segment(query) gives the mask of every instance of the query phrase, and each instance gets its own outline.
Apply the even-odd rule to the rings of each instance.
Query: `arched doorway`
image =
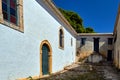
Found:
[[[41,61],[40,65],[41,69],[40,67],[40,73],[41,75],[39,76],[48,75],[52,73],[52,49],[49,42],[47,40],[43,40],[45,41],[42,41],[40,48],[40,63]]]

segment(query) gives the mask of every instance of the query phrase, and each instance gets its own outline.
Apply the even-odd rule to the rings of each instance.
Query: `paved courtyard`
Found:
[[[82,63],[78,62],[74,64],[65,68],[66,69],[61,72],[57,74],[53,75],[52,75],[49,77],[48,77],[41,79],[37,79],[40,80],[120,80],[120,72],[115,69],[112,65],[112,64],[107,62],[96,64],[86,63]]]

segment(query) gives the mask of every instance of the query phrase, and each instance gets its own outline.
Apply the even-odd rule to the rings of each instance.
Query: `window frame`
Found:
[[[86,39],[87,38],[81,38],[81,45],[85,45]]]
[[[59,29],[59,47],[60,49],[64,49],[64,30],[62,28]],[[61,37],[60,31],[62,31],[62,37]],[[62,45],[60,44],[61,43],[61,40],[62,40]],[[61,39],[62,38],[62,39]]]
[[[11,22],[6,20],[3,18],[2,5],[2,0],[0,0],[0,23],[13,29],[17,30],[21,32],[24,32],[23,19],[23,0],[17,0],[17,25]]]
[[[71,38],[71,46],[73,46],[73,38]]]
[[[113,38],[108,38],[108,45],[112,45],[113,43]]]

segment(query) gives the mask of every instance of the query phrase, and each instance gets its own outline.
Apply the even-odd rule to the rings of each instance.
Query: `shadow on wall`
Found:
[[[76,58],[76,62],[77,61],[80,59],[84,59],[90,55],[91,53],[92,55],[93,50],[92,50],[92,46],[90,46],[91,48],[88,48],[89,44],[89,43],[93,43],[93,40],[89,39],[87,39],[84,45],[80,42],[79,44],[76,44],[80,46],[77,48]]]
[[[99,63],[105,61],[105,59],[100,53],[94,52],[89,56],[88,57],[86,60],[86,62],[95,63]]]
[[[92,54],[94,53],[94,43],[93,40],[89,39],[86,42],[89,42],[92,43],[92,45],[87,45],[87,43],[85,45],[80,45],[80,47],[79,48],[77,48],[77,53],[76,53],[76,61],[83,60],[85,59],[88,57]],[[101,41],[99,42],[99,52],[104,58],[107,58],[107,50],[108,50],[108,46],[106,41]],[[91,47],[90,49],[89,47]],[[89,46],[89,47],[88,46]],[[87,49],[88,48],[88,49]]]
[[[100,44],[99,48],[99,52],[103,57],[107,58],[107,53],[108,47],[107,42],[104,42],[102,45],[100,41],[101,46]]]

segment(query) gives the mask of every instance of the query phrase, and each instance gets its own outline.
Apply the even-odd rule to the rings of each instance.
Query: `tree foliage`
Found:
[[[94,31],[91,27],[85,28],[83,25],[83,21],[81,17],[76,13],[72,11],[67,11],[60,8],[59,9],[60,11],[68,21],[75,30],[77,33],[94,33]]]
[[[94,33],[94,31],[91,27],[87,27],[86,29],[86,33]]]

